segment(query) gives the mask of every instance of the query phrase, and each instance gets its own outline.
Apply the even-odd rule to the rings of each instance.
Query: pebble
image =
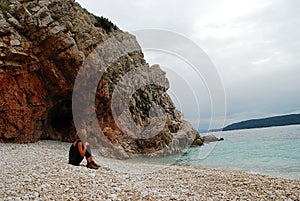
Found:
[[[146,174],[135,174],[119,172],[111,167],[102,167],[97,170],[91,170],[81,166],[77,167],[67,164],[67,159],[69,143],[58,142],[54,141],[42,141],[32,144],[22,144],[18,145],[8,144],[0,144],[0,162],[1,166],[0,183],[0,200],[117,200],[235,200],[238,198],[242,200],[300,200],[300,180],[288,180],[277,178],[273,178],[261,175],[248,174],[240,171],[223,170],[178,166],[168,166],[150,165],[144,166]],[[133,173],[135,169],[141,168],[140,164],[131,163],[124,161],[118,161],[120,170],[122,167],[130,169]],[[101,164],[101,159],[94,159]],[[34,156],[28,159],[28,155]]]
[[[117,198],[117,194],[112,194],[109,196],[112,200],[116,200]]]

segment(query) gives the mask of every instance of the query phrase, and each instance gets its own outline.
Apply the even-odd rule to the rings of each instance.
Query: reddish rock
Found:
[[[139,48],[135,51],[122,56],[105,72],[98,86],[95,105],[85,108],[83,113],[88,116],[96,112],[98,118],[97,122],[85,122],[89,140],[94,145],[101,144],[107,156],[125,158],[137,154],[149,154],[153,156],[174,153],[179,151],[193,142],[197,133],[188,122],[184,121],[180,112],[175,107],[167,92],[169,85],[164,73],[157,64],[150,68],[144,59],[143,54],[135,38],[128,33],[124,33],[112,24],[110,28],[98,26],[101,18],[97,18],[83,9],[73,0],[63,2],[56,0],[44,1],[21,0],[5,2],[10,9],[0,11],[0,142],[13,142],[18,143],[35,142],[41,139],[51,139],[69,141],[73,141],[76,131],[72,111],[72,96],[74,83],[80,67],[96,46],[119,34],[123,34],[122,40],[129,45]],[[155,76],[150,79],[161,79],[165,81],[161,87],[150,85],[144,86],[132,94],[127,113],[132,117],[134,124],[141,128],[148,126],[151,121],[149,110],[154,105],[160,105],[167,114],[166,120],[156,135],[145,139],[136,139],[118,127],[115,121],[111,107],[112,94],[118,83],[126,73],[136,69],[142,69],[143,75],[147,79],[147,72],[153,71]],[[104,62],[114,58],[116,52],[111,52],[107,55],[103,55],[98,60]],[[95,129],[99,123],[105,135],[100,135]],[[84,105],[87,97],[81,96],[78,103]],[[151,132],[144,132],[148,136],[158,128],[153,127]],[[84,83],[89,87],[89,79]],[[146,83],[146,79],[138,80]],[[93,73],[89,78],[93,78]]]

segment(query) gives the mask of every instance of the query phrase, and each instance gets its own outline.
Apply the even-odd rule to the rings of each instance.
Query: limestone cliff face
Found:
[[[0,23],[0,142],[11,142],[20,143],[33,142],[43,139],[52,139],[70,141],[74,138],[76,131],[74,124],[72,110],[72,96],[74,85],[79,69],[90,54],[94,51],[97,46],[118,35],[122,34],[129,38],[137,44],[138,49],[122,56],[112,63],[111,67],[105,70],[97,89],[95,106],[90,106],[96,108],[97,120],[106,138],[125,155],[130,157],[130,154],[147,154],[152,153],[165,154],[177,152],[183,147],[193,142],[195,138],[201,139],[200,135],[192,127],[188,122],[184,121],[181,113],[177,111],[167,92],[168,82],[166,78],[164,86],[146,85],[133,92],[126,111],[131,117],[136,125],[141,128],[149,124],[150,118],[149,111],[152,105],[160,105],[165,112],[166,116],[163,127],[155,136],[143,139],[133,138],[116,124],[111,106],[113,93],[119,82],[126,73],[139,68],[141,72],[152,71],[158,76],[165,77],[165,73],[157,66],[150,67],[145,61],[141,50],[133,36],[120,30],[106,19],[93,16],[73,0],[68,0],[63,2],[54,0],[1,0]],[[87,129],[90,140],[95,145],[104,139],[94,132],[92,123],[87,123]],[[112,55],[105,55],[104,60]]]

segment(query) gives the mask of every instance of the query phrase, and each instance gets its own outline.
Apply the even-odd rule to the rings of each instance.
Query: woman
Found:
[[[88,142],[84,142],[84,143],[78,138],[78,134],[76,137],[77,139],[71,146],[69,152],[69,164],[76,165],[74,166],[79,166],[82,161],[84,158],[85,157],[87,161],[87,168],[96,169],[97,169],[101,166],[94,162],[92,157],[90,147]]]

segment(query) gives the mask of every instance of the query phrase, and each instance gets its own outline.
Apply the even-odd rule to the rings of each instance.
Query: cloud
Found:
[[[228,100],[228,114],[247,112],[258,110],[262,112],[274,113],[287,113],[299,108],[300,88],[296,81],[299,79],[299,59],[297,59],[300,46],[300,37],[299,15],[297,10],[299,3],[295,1],[276,1],[271,4],[267,4],[250,12],[240,13],[241,15],[232,15],[225,20],[220,22],[213,20],[207,23],[202,23],[197,34],[199,43],[201,43],[218,68],[225,84]]]

